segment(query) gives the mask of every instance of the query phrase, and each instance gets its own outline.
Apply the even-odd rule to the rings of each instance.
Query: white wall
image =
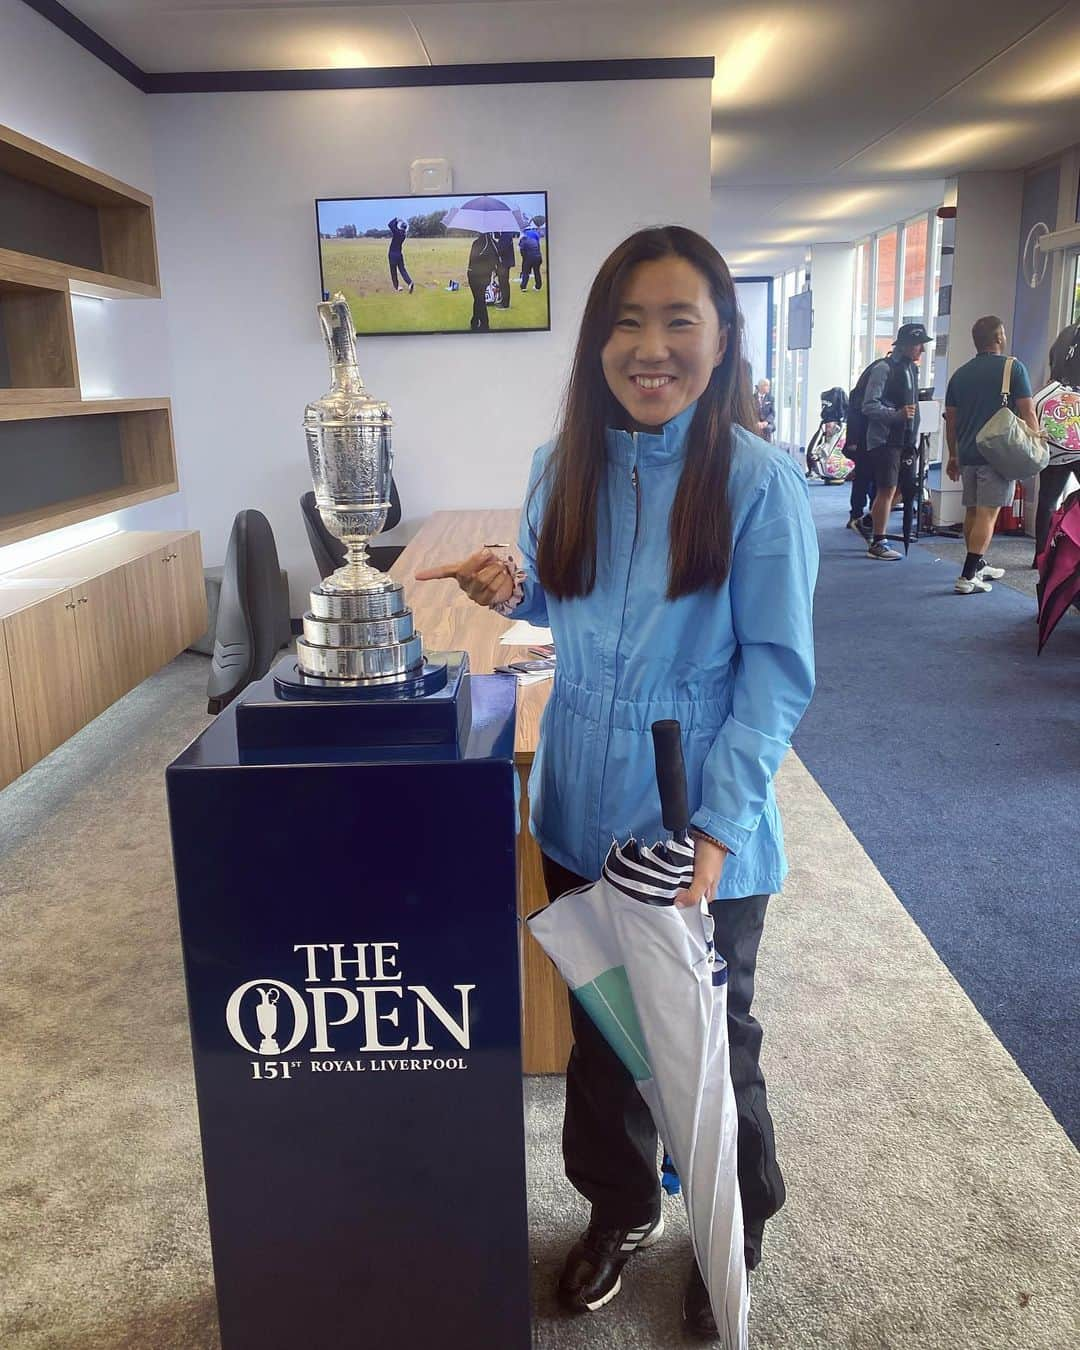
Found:
[[[814,317],[811,349],[809,355],[804,429],[801,444],[807,444],[820,419],[820,392],[835,385],[848,389],[850,381],[853,316],[854,248],[848,244],[817,244],[812,246],[810,267]]]
[[[744,356],[751,366],[752,380],[755,386],[762,378],[772,378],[768,369],[768,348],[772,318],[769,300],[771,286],[768,281],[735,278],[737,296],[744,323]]]
[[[970,333],[976,318],[993,313],[1001,317],[1009,334],[1012,330],[1015,302],[1016,273],[1024,179],[1024,171],[978,172],[960,174],[956,181],[956,221],[947,356],[944,374],[938,362],[935,372],[935,388],[944,390],[948,377],[976,355]],[[938,523],[949,524],[963,519],[960,486],[943,477],[934,507]]]
[[[951,374],[975,355],[971,334],[972,325],[978,317],[994,313],[1003,319],[1007,332],[1012,330],[1015,299],[1016,272],[1024,176],[1022,171],[969,173],[958,175],[956,198],[957,215],[947,371]]]
[[[0,0],[0,123],[154,195],[155,188],[147,97],[18,0]],[[76,298],[74,306],[77,349],[85,396],[160,396],[170,394],[166,303],[160,300],[93,300]],[[121,528],[175,528],[186,524],[182,496],[178,494],[115,515]],[[6,568],[4,551],[0,549],[0,572]]]
[[[368,338],[360,344],[361,369],[370,390],[390,402],[395,414],[395,472],[403,502],[404,524],[386,541],[407,536],[436,509],[514,506],[520,502],[533,449],[550,434],[587,288],[599,264],[617,242],[639,226],[673,220],[706,232],[709,212],[709,84],[708,80],[153,97],[150,103],[158,184],[159,249],[170,305],[175,418],[190,523],[203,532],[206,559],[220,562],[234,513],[253,506],[268,514],[292,582],[293,613],[301,613],[316,575],[299,516],[298,496],[310,486],[301,423],[304,406],[330,382],[314,310],[320,297],[313,202],[317,196],[407,194],[409,163],[417,157],[446,157],[453,167],[455,191],[545,189],[549,192],[551,333]]]

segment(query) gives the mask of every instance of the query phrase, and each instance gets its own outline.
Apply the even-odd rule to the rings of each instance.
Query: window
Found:
[[[788,315],[790,298],[796,291],[796,271],[784,273],[781,290],[781,328],[782,344],[779,352],[778,370],[781,379],[776,401],[778,422],[777,439],[781,444],[789,444],[793,441],[795,382],[795,354],[787,349]]]
[[[876,275],[874,310],[874,357],[886,356],[894,342],[896,330],[896,296],[898,229],[894,227],[877,236],[875,253]]]
[[[904,228],[903,251],[903,285],[901,301],[901,323],[924,323],[926,309],[927,251],[928,219],[925,215],[906,223]]]
[[[871,361],[889,353],[901,323],[923,323],[933,336],[938,304],[941,274],[943,223],[934,211],[929,211],[855,243],[852,326],[851,371],[852,385]],[[932,386],[936,347],[928,343],[920,367],[920,386]]]
[[[932,226],[931,265],[932,269],[931,282],[927,299],[927,327],[933,337],[936,331],[941,273],[944,221],[934,212],[930,218]],[[937,346],[936,342],[929,345],[923,359],[926,386],[933,386]]]
[[[1073,258],[1072,279],[1072,292],[1071,323],[1080,323],[1080,252]]]
[[[870,359],[870,306],[872,271],[872,249],[870,240],[865,240],[856,245],[855,260],[853,341],[852,346],[852,365],[850,383],[853,386]]]
[[[928,217],[923,215],[905,223],[903,245],[901,308],[900,324],[927,322],[928,304],[927,267]],[[920,364],[920,384],[925,386],[928,381],[928,345]]]

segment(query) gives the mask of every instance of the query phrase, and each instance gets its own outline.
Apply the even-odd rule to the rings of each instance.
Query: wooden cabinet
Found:
[[[71,591],[61,591],[5,619],[4,623],[22,767],[29,768],[81,728],[88,720],[84,698],[75,619],[76,602]]]
[[[13,697],[3,626],[0,624],[0,789],[14,780],[22,771],[22,766],[18,740]]]
[[[86,719],[92,719],[141,681],[149,671],[141,657],[130,588],[127,583],[127,567],[123,567],[87,581],[74,590],[76,631]]]
[[[181,651],[205,631],[207,624],[207,606],[199,535],[191,533],[180,537],[172,547],[168,573],[171,597],[177,617],[179,645]]]
[[[207,615],[201,551],[197,534],[176,537],[171,544],[131,563],[124,571],[137,634],[137,652],[143,664],[142,678],[171,660],[206,630]]]
[[[168,663],[204,631],[207,618],[199,536],[193,532],[155,533],[130,532],[65,552],[10,575],[0,586],[0,786],[35,763],[149,675]]]

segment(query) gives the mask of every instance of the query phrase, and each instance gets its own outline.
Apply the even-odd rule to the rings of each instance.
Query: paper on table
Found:
[[[553,642],[551,629],[534,626],[525,621],[515,621],[506,631],[499,640],[504,645],[527,646],[545,645]]]
[[[537,682],[553,679],[554,673],[553,669],[548,671],[532,672],[516,672],[516,678],[519,685],[530,685]]]

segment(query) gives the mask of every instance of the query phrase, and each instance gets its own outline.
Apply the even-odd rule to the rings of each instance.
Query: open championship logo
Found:
[[[302,977],[295,985],[276,978],[254,978],[237,987],[226,1002],[225,1019],[230,1035],[241,1049],[270,1061],[296,1052],[314,1057],[275,1064],[252,1061],[253,1078],[291,1078],[293,1070],[353,1072],[464,1069],[468,1062],[453,1050],[471,1050],[470,998],[475,984],[455,984],[438,996],[425,984],[407,984],[398,964],[398,942],[337,944],[295,944],[293,952],[304,956]],[[371,1056],[364,1059],[319,1059],[342,1054]],[[408,1051],[408,1059],[385,1058]]]

